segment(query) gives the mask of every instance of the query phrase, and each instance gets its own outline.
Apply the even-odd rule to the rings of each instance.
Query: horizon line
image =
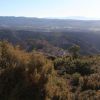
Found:
[[[62,20],[60,19],[64,20],[68,20],[66,19],[71,20],[100,20],[100,18],[91,17],[79,16],[69,16],[55,17],[40,17],[36,16],[38,17],[34,16],[21,16],[7,15],[2,15],[4,16],[0,15],[0,17],[14,17],[18,18],[16,17],[23,18],[32,18],[45,19],[57,19]]]

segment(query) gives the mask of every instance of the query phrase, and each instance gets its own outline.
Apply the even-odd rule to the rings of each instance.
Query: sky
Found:
[[[33,17],[37,17],[41,18],[46,17],[55,17],[60,18],[60,17],[77,16],[81,16],[95,18],[100,18],[100,0],[0,0],[0,16],[18,16]]]

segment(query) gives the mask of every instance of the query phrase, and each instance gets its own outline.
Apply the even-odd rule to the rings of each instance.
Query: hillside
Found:
[[[99,100],[100,98],[100,48],[99,44],[100,42],[99,25],[100,21],[91,21],[69,20],[47,19],[30,18],[0,17],[0,73],[0,100],[56,100],[87,100],[85,99],[92,100]],[[94,31],[94,27],[99,28]]]
[[[1,29],[0,32],[0,40],[7,40],[13,44],[17,44],[22,45],[20,46],[28,51],[32,51],[34,49],[48,53],[50,53],[54,55],[59,55],[62,51],[61,55],[65,53],[66,51],[67,53],[68,48],[76,44],[80,46],[81,48],[81,49],[80,53],[83,54],[98,54],[100,51],[100,47],[99,45],[100,41],[99,37],[100,39],[100,34],[89,33],[85,32],[68,32],[70,31],[62,32],[43,32],[33,31],[19,30]],[[56,52],[59,51],[60,51],[60,52]]]
[[[74,45],[79,45],[81,48],[80,52],[82,55],[86,55],[99,54],[100,52],[100,45],[99,47],[100,39],[100,30],[99,32],[100,26],[100,21],[98,20],[77,20],[59,19],[50,19],[36,18],[18,17],[0,17],[0,40],[7,40],[13,44],[18,44],[27,51],[31,51],[34,49],[45,53],[51,55],[57,56],[61,55],[68,54],[68,48]]]
[[[9,43],[5,41],[1,42],[0,43],[0,100],[50,100],[99,100],[100,98],[100,56],[83,56],[75,55],[77,56],[72,55],[60,57],[54,57],[46,56],[42,53],[36,51],[28,52],[24,52],[26,51],[21,49],[17,46],[13,46]]]

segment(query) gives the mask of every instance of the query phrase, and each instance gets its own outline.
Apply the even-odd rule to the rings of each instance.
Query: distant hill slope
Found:
[[[66,50],[73,45],[77,44],[78,45],[82,48],[81,49],[80,53],[83,54],[96,54],[100,53],[100,21],[94,20],[89,21],[87,20],[76,20],[58,19],[44,19],[34,18],[16,17],[0,17],[0,40],[7,40],[14,44],[19,44],[28,51],[35,49],[39,51],[47,53],[53,55],[62,55],[69,52]]]
[[[100,34],[96,34],[90,33],[92,34],[85,32],[67,32],[69,31],[65,32],[42,32],[34,31],[18,30],[14,30],[2,29],[4,30],[0,30],[0,40],[7,40],[12,43],[15,44],[19,44],[28,51],[30,51],[34,49],[37,50],[54,55],[60,55],[58,54],[62,55],[66,53],[64,52],[68,53],[67,52],[66,50],[73,45],[77,44],[78,45],[81,47],[81,52],[79,53],[84,54],[96,54],[100,53],[100,45],[99,47],[100,39]]]

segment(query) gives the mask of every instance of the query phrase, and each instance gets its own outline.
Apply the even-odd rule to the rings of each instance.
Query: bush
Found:
[[[74,73],[72,76],[71,84],[74,86],[78,86],[79,85],[79,81],[80,75],[79,73]]]

